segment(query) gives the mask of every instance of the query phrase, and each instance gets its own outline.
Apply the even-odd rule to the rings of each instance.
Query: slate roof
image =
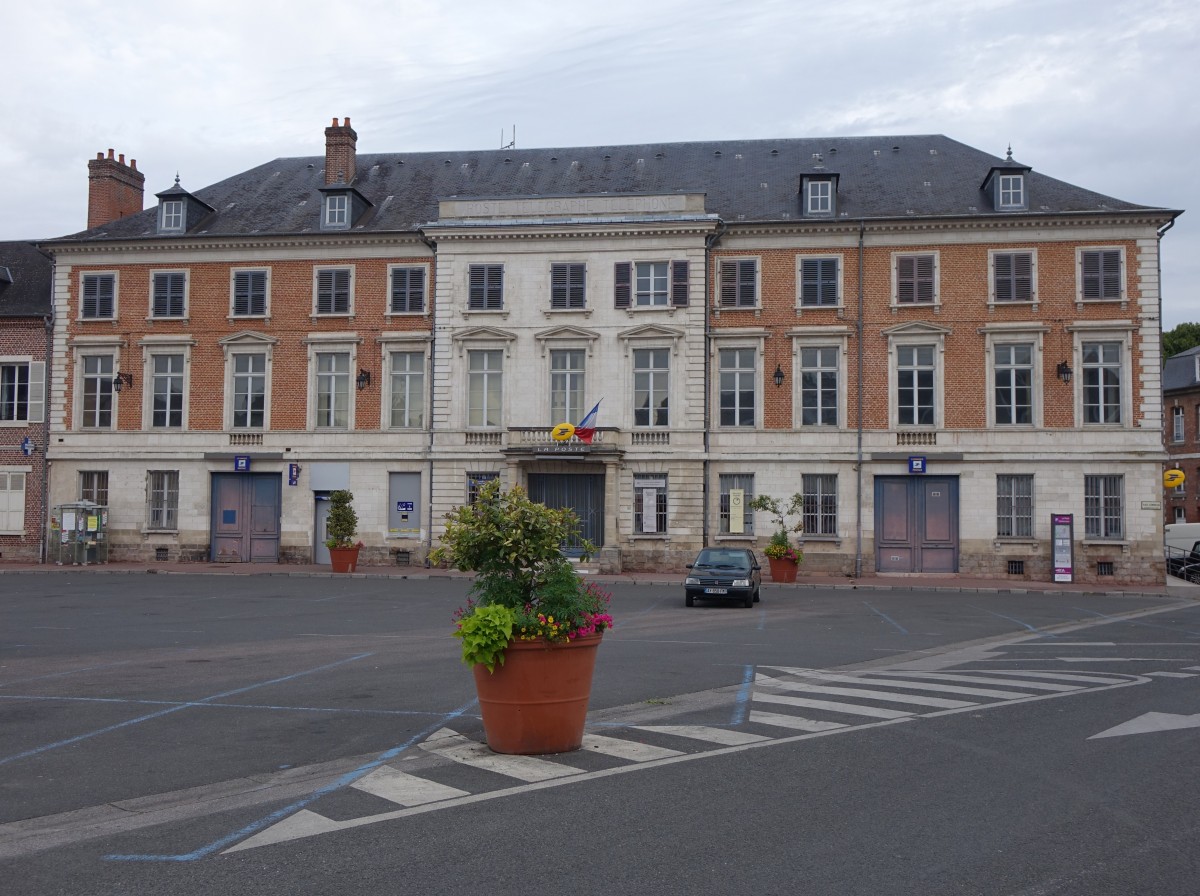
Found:
[[[0,242],[0,317],[41,317],[51,314],[51,297],[53,270],[53,259],[30,242],[17,241],[13,242]]]
[[[1163,376],[1163,391],[1194,388],[1200,384],[1197,374],[1196,358],[1200,353],[1200,345],[1179,353],[1167,359],[1164,365]]]
[[[410,232],[437,220],[439,198],[554,197],[609,194],[706,193],[706,209],[729,222],[782,222],[800,219],[800,181],[808,173],[838,174],[838,216],[842,220],[990,215],[991,203],[981,187],[991,169],[1016,164],[940,135],[696,142],[560,148],[358,154],[354,187],[374,205],[352,229],[361,232]],[[216,210],[183,237],[318,232],[320,188],[324,187],[323,156],[279,158],[192,193]],[[1030,210],[1006,215],[1108,214],[1149,209],[1032,172],[1027,177]],[[63,239],[73,241],[158,239],[154,208]]]

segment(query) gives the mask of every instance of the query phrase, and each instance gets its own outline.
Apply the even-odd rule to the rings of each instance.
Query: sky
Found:
[[[278,157],[323,155],[325,126],[349,116],[362,153],[495,149],[515,138],[518,149],[695,140],[942,134],[1003,158],[1010,145],[1015,159],[1039,172],[1122,200],[1186,211],[1163,239],[1163,328],[1200,320],[1200,178],[1190,156],[1200,137],[1200,3],[1190,0],[931,0],[721,0],[454,0],[343,0],[339,4],[309,0],[44,0],[7,6],[4,16],[6,88],[0,101],[0,241],[72,234],[86,227],[87,161],[112,147],[146,175],[146,202],[175,182],[191,192]]]

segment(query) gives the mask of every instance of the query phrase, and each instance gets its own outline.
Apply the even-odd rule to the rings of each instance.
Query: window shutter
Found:
[[[628,262],[619,262],[614,265],[614,308],[631,308],[632,280],[632,264]]]
[[[835,258],[816,259],[818,282],[818,305],[837,305],[838,301],[837,267],[838,263]]]
[[[414,268],[397,268],[392,270],[391,304],[391,312],[424,312],[425,270],[422,266]]]
[[[1030,301],[1033,295],[1032,286],[1032,253],[1019,253],[1013,256],[1013,299],[1017,301]]]
[[[999,255],[994,255],[995,300],[999,302],[1008,302],[1014,300],[1013,260],[1015,256],[1007,254]]]
[[[185,276],[180,273],[171,273],[167,274],[156,274],[154,281],[154,317],[182,317],[184,313],[184,296]]]
[[[503,310],[503,265],[472,265],[469,269],[468,309],[473,310]]]
[[[916,292],[915,275],[915,257],[902,257],[897,260],[897,303],[911,303],[915,301]]]
[[[1119,298],[1121,294],[1120,282],[1121,268],[1119,250],[1084,252],[1081,257],[1083,285],[1083,298],[1090,299]]]
[[[28,412],[27,423],[43,423],[45,402],[45,362],[32,362],[29,366],[29,377],[27,407]]]
[[[677,307],[684,307],[688,305],[689,295],[689,263],[685,261],[674,261],[672,265],[672,275],[671,294],[672,304]]]
[[[97,318],[112,318],[114,309],[114,277],[109,276],[93,276],[85,277],[83,283],[83,295],[81,305],[81,312],[83,317]]]
[[[719,304],[724,307],[734,306],[737,301],[737,276],[738,272],[736,264],[725,261],[722,261],[720,268],[720,289]]]
[[[551,309],[585,308],[585,265],[580,263],[569,264],[553,264],[551,271]]]
[[[233,312],[235,316],[256,315],[262,315],[266,313],[265,305],[266,297],[266,273],[259,271],[245,271],[234,273],[234,307]]]
[[[916,301],[921,302],[934,302],[934,256],[924,255],[916,257]]]
[[[330,314],[333,310],[334,272],[329,270],[318,271],[318,285],[317,314]]]

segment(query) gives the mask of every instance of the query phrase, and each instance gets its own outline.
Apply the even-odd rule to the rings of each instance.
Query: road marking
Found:
[[[430,739],[420,744],[421,749],[444,757],[458,763],[493,772],[530,783],[557,778],[582,774],[582,770],[574,767],[529,756],[505,755],[494,753],[484,744],[473,741],[456,732],[443,728]]]
[[[796,716],[757,711],[751,711],[750,716],[750,722],[776,727],[813,732],[825,731],[847,727],[844,723],[813,720]]]
[[[740,745],[762,741],[771,740],[772,738],[747,732],[703,726],[685,725],[676,726],[670,725],[644,725],[633,727],[639,730],[676,736],[729,746]]]
[[[794,682],[771,679],[764,681],[760,678],[760,683],[784,690],[868,698],[883,701],[940,708],[958,708],[977,705],[973,702],[915,695],[900,694],[864,688],[846,688],[821,685],[804,682]],[[862,679],[854,679],[861,684]]]
[[[466,795],[468,792],[399,771],[387,765],[383,765],[363,778],[351,784],[352,788],[380,797],[403,806],[415,806]]]
[[[1008,673],[996,673],[996,677],[986,677],[982,675],[960,675],[952,673],[917,672],[880,672],[872,671],[870,675],[895,676],[903,676],[907,678],[950,680],[971,683],[998,684],[1008,686],[1016,686],[1024,689],[1063,692],[1080,689],[1081,685],[1056,684],[1026,681],[1004,677]]]
[[[1176,678],[1187,678],[1196,677],[1196,673],[1163,671],[1158,671],[1156,672],[1149,672],[1144,674],[1153,677]]]
[[[891,719],[907,717],[913,715],[912,711],[897,710],[840,702],[828,701],[764,693],[757,693],[754,698],[754,703],[771,703],[820,709],[836,712],[878,718]]]
[[[1155,712],[1149,712],[1130,721],[1106,730],[1090,737],[1089,740],[1110,737],[1191,728],[1200,728],[1200,714],[1183,715]]]
[[[635,762],[639,762],[681,755],[681,751],[621,739],[595,735],[584,735],[581,749]]]

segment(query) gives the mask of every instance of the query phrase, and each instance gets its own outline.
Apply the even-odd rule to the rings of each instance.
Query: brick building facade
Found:
[[[1164,519],[1165,524],[1200,522],[1200,347],[1195,347],[1166,359],[1163,373],[1164,425],[1164,438],[1170,465],[1185,472],[1184,485],[1165,490]]]

